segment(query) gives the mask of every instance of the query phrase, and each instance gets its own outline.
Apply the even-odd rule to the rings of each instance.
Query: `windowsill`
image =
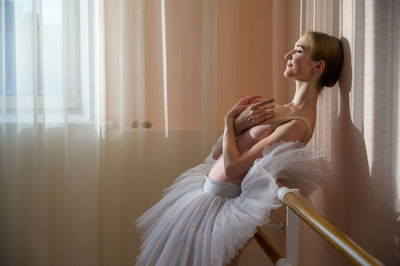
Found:
[[[43,123],[43,115],[38,115],[36,122],[39,128],[43,128],[44,124],[46,128],[59,127],[64,127],[65,125],[82,128],[89,128],[95,126],[95,121],[84,115],[80,113],[70,113],[66,116],[60,112],[49,113],[47,112],[45,116],[45,123]],[[0,123],[7,128],[13,129],[14,128],[29,128],[34,127],[34,117],[33,113],[21,113],[23,114],[9,113],[4,115],[0,113]],[[113,121],[106,121],[106,126],[107,130],[113,129],[114,125]]]

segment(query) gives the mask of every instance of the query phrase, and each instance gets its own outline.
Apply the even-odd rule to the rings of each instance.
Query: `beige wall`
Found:
[[[238,98],[249,94],[262,93],[267,97],[272,97],[274,74],[281,79],[285,64],[283,57],[285,51],[280,51],[279,61],[274,63],[276,53],[273,53],[273,47],[282,47],[282,42],[273,41],[273,1],[216,1],[214,8],[216,9],[214,29],[207,29],[208,9],[199,1],[166,1],[166,37],[168,70],[168,110],[169,128],[174,129],[199,129],[202,125],[201,109],[206,103],[206,99],[201,95],[204,84],[204,62],[214,60],[216,80],[214,96],[218,102],[216,123],[221,127],[224,114]],[[107,52],[107,119],[113,121],[118,129],[123,124],[128,130],[134,120],[150,120],[154,129],[164,129],[162,90],[163,83],[162,76],[161,26],[159,1],[142,1],[142,18],[137,17],[138,7],[136,1],[106,1],[106,26]],[[276,65],[280,73],[272,71]],[[217,38],[209,41],[210,36]]]

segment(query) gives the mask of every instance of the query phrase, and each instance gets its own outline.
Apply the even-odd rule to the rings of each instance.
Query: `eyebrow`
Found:
[[[295,47],[302,47],[300,48],[305,49],[305,47],[301,45],[297,44],[299,45],[295,45]]]

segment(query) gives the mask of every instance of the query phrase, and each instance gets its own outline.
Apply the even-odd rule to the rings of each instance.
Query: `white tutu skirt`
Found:
[[[277,189],[276,177],[282,170],[296,168],[300,172],[306,171],[310,164],[306,162],[312,160],[320,155],[308,150],[301,144],[297,142],[282,142],[276,145],[265,147],[262,158],[257,159],[244,178],[240,187],[234,184],[209,179],[207,175],[215,162],[210,155],[203,163],[186,171],[174,181],[172,185],[164,190],[163,198],[145,213],[135,221],[137,227],[142,233],[142,244],[139,248],[141,252],[137,259],[137,265],[157,265],[164,266],[183,265],[224,265],[228,264],[256,232],[256,227],[268,223],[271,210],[275,209],[281,206],[276,196]]]

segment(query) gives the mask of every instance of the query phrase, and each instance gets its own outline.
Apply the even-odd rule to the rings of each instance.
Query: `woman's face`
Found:
[[[311,58],[311,47],[308,40],[306,36],[302,36],[296,43],[294,49],[286,54],[284,59],[287,59],[286,71],[285,69],[284,77],[302,81],[310,81],[312,74],[312,70],[316,63]]]

